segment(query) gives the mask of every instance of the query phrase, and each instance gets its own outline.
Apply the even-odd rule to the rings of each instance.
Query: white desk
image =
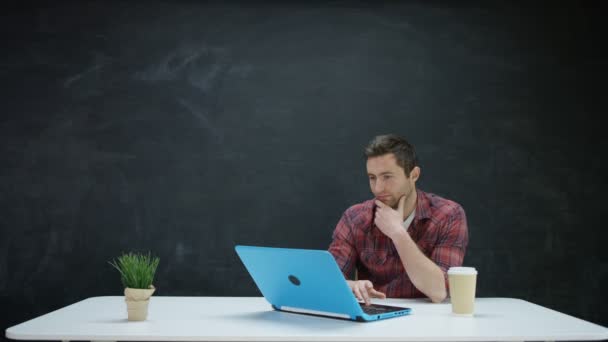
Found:
[[[476,302],[476,314],[473,318],[452,316],[450,303],[433,304],[424,300],[389,299],[376,302],[412,307],[412,315],[367,323],[362,323],[272,311],[270,306],[262,297],[175,297],[152,296],[150,304],[148,320],[143,322],[127,322],[124,297],[93,297],[6,329],[6,337],[13,339],[40,340],[155,341],[516,341],[601,340],[608,339],[608,329],[522,300],[505,298],[478,298]]]

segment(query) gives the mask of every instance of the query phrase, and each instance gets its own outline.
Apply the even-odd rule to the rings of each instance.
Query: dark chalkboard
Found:
[[[156,283],[158,295],[252,296],[260,295],[232,250],[235,243],[326,249],[334,227],[346,207],[370,198],[362,150],[375,134],[392,132],[404,135],[417,147],[423,169],[419,187],[462,203],[469,219],[470,245],[464,262],[479,269],[478,295],[521,298],[608,326],[607,296],[608,258],[599,249],[608,243],[603,220],[606,185],[605,139],[597,118],[606,111],[601,72],[606,69],[606,58],[595,47],[601,45],[598,11],[573,4],[555,9],[466,2],[267,2],[141,1],[135,2],[83,1],[21,4],[2,12],[0,161],[0,329],[91,296],[122,294],[118,274],[106,263],[123,251],[150,251],[161,258]]]

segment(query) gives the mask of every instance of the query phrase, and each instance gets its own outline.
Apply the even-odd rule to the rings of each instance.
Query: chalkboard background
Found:
[[[419,187],[462,203],[468,215],[471,242],[464,262],[479,269],[478,295],[522,298],[603,325],[608,325],[607,295],[608,259],[599,249],[608,244],[605,223],[606,144],[598,117],[605,112],[605,54],[600,54],[599,10],[577,6],[517,7],[501,3],[441,2],[316,2],[82,1],[23,4],[2,10],[0,161],[0,329],[92,296],[122,294],[118,273],[106,262],[125,251],[150,251],[161,258],[156,283],[158,296],[253,296],[260,295],[232,249],[235,243],[325,249],[344,209],[370,197],[362,150],[375,134],[394,132],[406,136],[418,149],[423,168]]]

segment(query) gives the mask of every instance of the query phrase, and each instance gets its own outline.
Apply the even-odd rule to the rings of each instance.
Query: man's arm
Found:
[[[435,303],[442,302],[447,296],[447,291],[445,283],[445,277],[441,268],[423,254],[415,243],[405,229],[401,229],[401,233],[395,235],[392,240],[400,257],[400,259],[413,285],[428,297]]]
[[[399,201],[399,207],[396,211],[377,200],[376,224],[393,242],[398,252],[401,261],[408,275],[414,286],[436,303],[444,300],[447,296],[447,269],[452,266],[462,265],[467,239],[467,233],[466,220],[462,208],[457,207],[453,214],[449,216],[442,230],[443,234],[430,259],[424,255],[402,226],[402,217],[404,198]]]
[[[368,280],[349,280],[356,266],[357,258],[358,258],[355,246],[355,238],[353,234],[352,226],[345,213],[340,220],[334,231],[331,243],[328,250],[333,256],[345,277],[347,283],[351,290],[358,300],[363,300],[368,305],[371,303],[369,298],[386,298],[385,294],[375,290],[372,283]]]
[[[344,275],[347,280],[351,275],[356,265],[357,257],[356,251],[354,246],[355,244],[354,238],[350,223],[345,213],[338,223],[332,235],[332,241],[328,249],[328,250],[333,256]]]

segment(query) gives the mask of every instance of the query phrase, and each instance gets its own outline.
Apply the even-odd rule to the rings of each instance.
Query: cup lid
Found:
[[[477,274],[477,270],[473,267],[452,267],[448,269],[448,274],[463,275]]]

